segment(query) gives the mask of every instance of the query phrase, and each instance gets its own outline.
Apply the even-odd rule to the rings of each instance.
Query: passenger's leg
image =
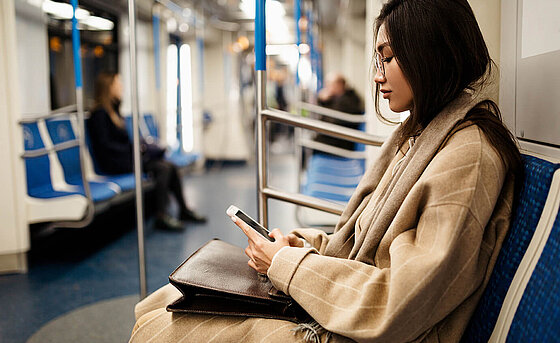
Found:
[[[186,211],[188,208],[184,197],[182,183],[176,166],[169,162],[167,162],[170,166],[170,178],[169,189],[174,196],[178,203],[180,208],[181,212]]]
[[[154,292],[140,302],[135,306],[135,319],[137,320],[144,315],[156,309],[161,308],[165,308],[169,304],[173,302],[179,298],[182,294],[177,288],[170,284],[167,284]]]
[[[171,163],[167,162],[170,166],[171,171],[170,174],[170,178],[169,189],[176,199],[179,205],[180,211],[180,220],[191,221],[201,223],[206,222],[206,218],[193,210],[187,206],[186,201],[184,197],[182,183],[177,167]]]
[[[154,160],[146,163],[145,166],[145,170],[153,174],[155,183],[155,195],[156,201],[155,205],[156,209],[156,213],[159,217],[165,214],[168,202],[168,186],[172,171],[168,164],[161,160]]]
[[[169,216],[166,212],[168,201],[169,186],[173,170],[173,165],[163,160],[156,160],[150,161],[145,165],[145,170],[153,174],[155,181],[155,191],[156,223],[156,227],[165,229],[176,230],[182,230],[183,228],[181,222],[174,218]]]
[[[171,313],[162,308],[148,313],[139,318],[131,337],[130,343],[143,342],[179,342],[183,343],[194,342],[198,343],[211,342],[266,342],[270,343],[277,342],[287,343],[294,342],[304,342],[302,332],[296,332],[290,331],[298,326],[292,322],[270,319],[204,315]]]
[[[136,305],[135,314],[137,321],[134,327],[130,342],[193,342],[199,343],[210,342],[280,342],[284,343],[299,342],[304,342],[305,332],[300,331],[294,332],[293,329],[297,328],[297,324],[287,321],[259,318],[254,318],[189,314],[181,314],[168,312],[164,309],[168,304],[176,300],[182,294],[173,286],[169,284],[158,290]],[[329,342],[350,342],[350,340],[334,334]],[[326,333],[321,335],[321,342],[325,342]]]

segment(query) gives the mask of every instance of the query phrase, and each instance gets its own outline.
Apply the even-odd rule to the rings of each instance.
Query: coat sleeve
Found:
[[[493,237],[493,233],[485,234],[485,228],[490,219],[505,178],[505,170],[498,156],[491,148],[482,149],[480,141],[469,144],[451,139],[432,161],[420,179],[410,192],[389,229],[395,233],[387,248],[388,261],[371,265],[354,260],[336,258],[317,254],[314,249],[285,248],[277,256],[268,273],[274,286],[293,297],[320,324],[329,331],[351,338],[359,342],[401,342],[412,341],[447,316],[477,289],[482,282],[494,247],[485,241],[486,236]],[[402,219],[401,209],[408,213],[413,220]]]
[[[326,233],[322,230],[309,228],[305,229],[303,228],[301,229],[297,229],[290,232],[294,234],[298,237],[303,239],[306,241],[321,254],[323,254],[329,241],[330,235]]]

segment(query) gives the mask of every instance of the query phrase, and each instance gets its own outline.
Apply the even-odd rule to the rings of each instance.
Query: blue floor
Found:
[[[92,226],[86,229],[60,231],[46,238],[33,241],[29,259],[29,271],[26,275],[0,275],[0,343],[24,342],[42,326],[51,320],[74,309],[106,299],[139,293],[137,246],[134,208],[129,204],[100,216]],[[185,194],[190,205],[209,217],[208,223],[196,225],[190,223],[183,232],[160,231],[154,228],[148,219],[145,232],[148,287],[149,293],[167,283],[168,276],[180,263],[205,242],[215,237],[240,246],[246,246],[246,238],[224,213],[229,204],[234,204],[256,217],[256,192],[255,165],[250,164],[234,166],[214,165],[204,172],[195,173],[185,177]],[[271,184],[278,187],[287,186],[290,191],[297,189],[295,161],[288,156],[274,158],[271,164]],[[272,227],[279,227],[285,232],[297,225],[294,218],[294,207],[276,202],[271,202],[270,221]]]

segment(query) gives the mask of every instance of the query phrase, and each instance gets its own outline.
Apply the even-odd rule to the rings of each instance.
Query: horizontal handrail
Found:
[[[77,115],[77,107],[75,104],[60,108],[56,110],[48,112],[47,114],[43,114],[32,116],[27,116],[19,120],[18,122],[21,126],[21,124],[32,123],[37,121],[55,117],[62,116],[70,114]]]
[[[270,120],[298,127],[315,131],[320,133],[354,142],[377,146],[381,146],[385,139],[385,137],[367,134],[362,131],[339,126],[335,124],[324,122],[320,120],[297,116],[283,111],[272,109],[264,109],[261,113],[265,120]]]
[[[303,102],[298,102],[297,106],[298,105],[300,109],[304,109],[318,114],[348,122],[353,123],[362,123],[366,122],[366,117],[362,114],[350,114],[346,112],[343,112],[324,107],[309,103]]]
[[[262,194],[266,195],[267,197],[295,204],[300,205],[319,210],[324,211],[338,215],[342,214],[344,206],[317,198],[299,193],[294,193],[278,190],[268,187],[267,187],[262,190]]]
[[[55,151],[55,152],[71,148],[80,146],[79,140],[75,139],[74,140],[66,141],[62,143],[59,143],[48,148],[43,148],[31,150],[26,151],[20,155],[22,159],[23,158],[31,158],[46,155],[51,152]]]
[[[315,150],[331,154],[342,157],[354,159],[365,159],[366,155],[365,151],[359,151],[349,150],[338,147],[331,145],[319,142],[309,139],[301,139],[298,145],[304,147]]]

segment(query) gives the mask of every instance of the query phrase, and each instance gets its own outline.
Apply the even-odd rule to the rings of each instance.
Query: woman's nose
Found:
[[[377,68],[376,69],[376,73],[374,77],[374,82],[378,83],[382,83],[386,82],[386,78],[382,71]]]

